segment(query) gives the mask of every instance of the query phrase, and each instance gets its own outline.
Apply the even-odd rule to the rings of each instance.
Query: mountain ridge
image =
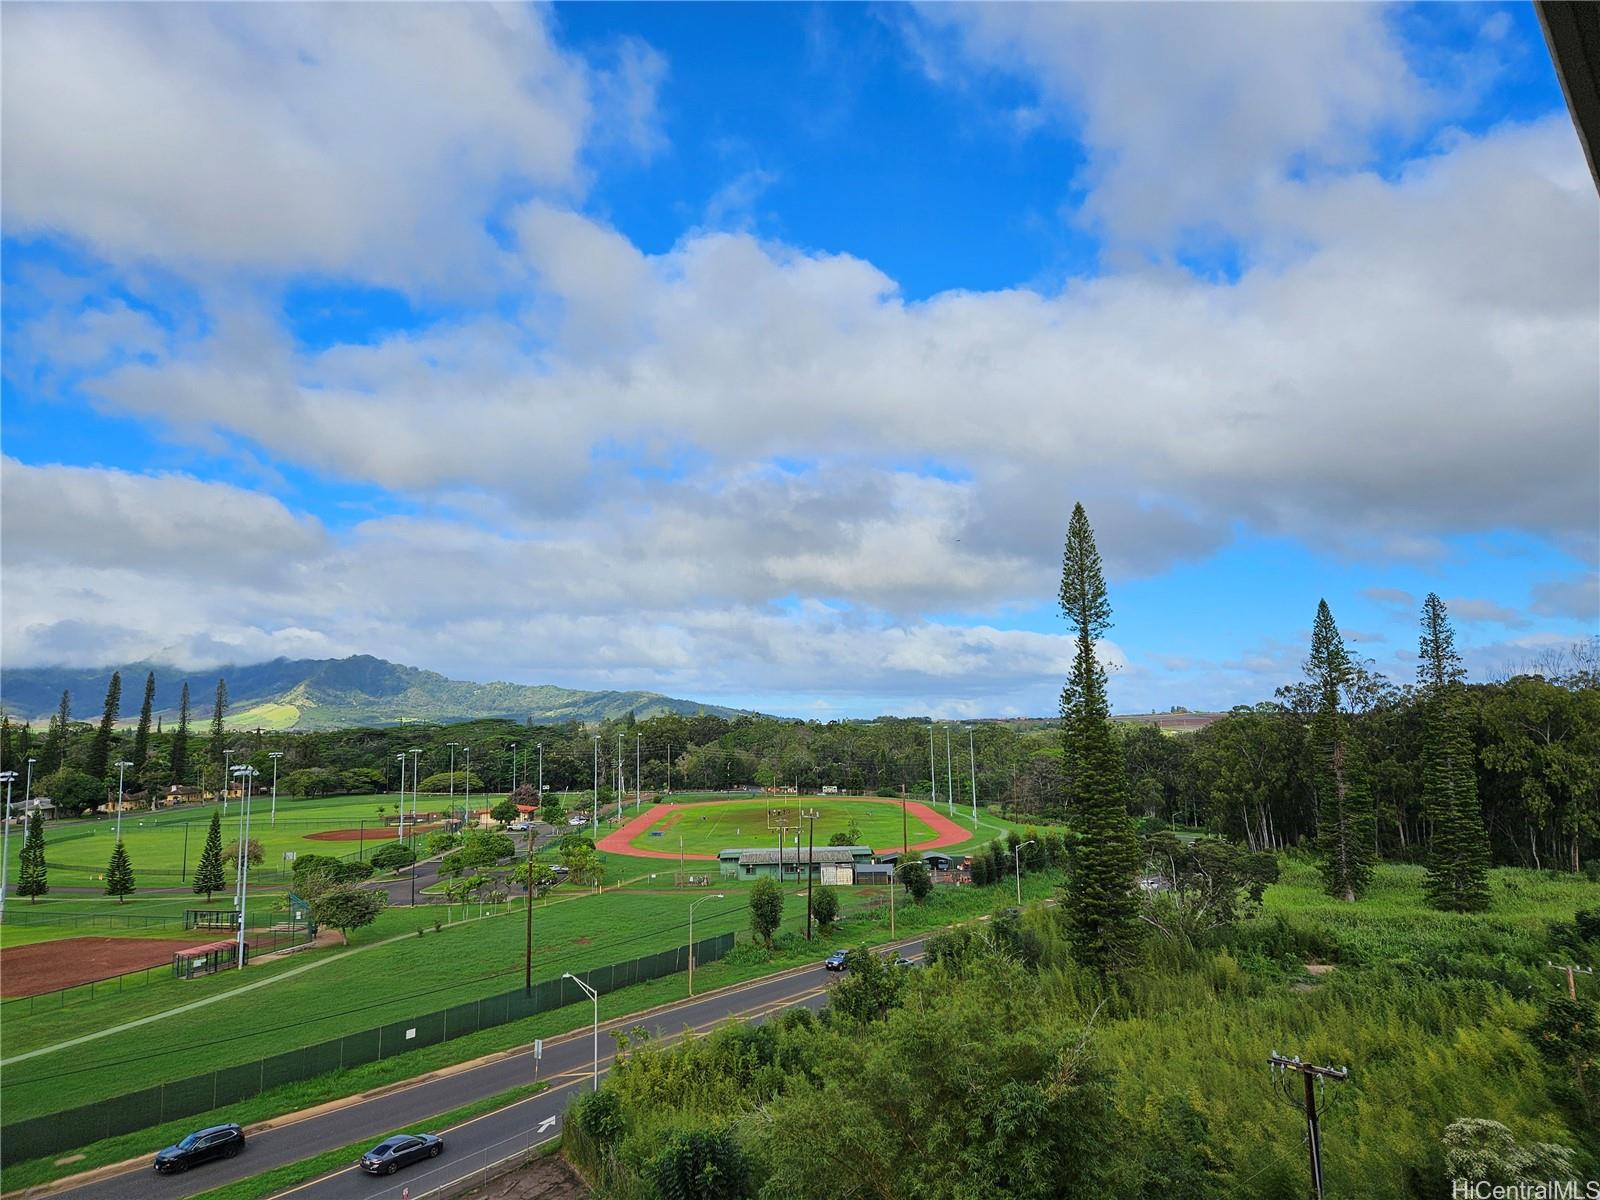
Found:
[[[97,719],[112,671],[122,672],[122,722],[138,716],[146,672],[156,672],[157,687],[154,711],[167,720],[176,720],[182,683],[190,684],[191,727],[208,722],[217,678],[226,679],[229,695],[228,723],[231,727],[319,730],[415,722],[448,723],[494,717],[531,720],[539,724],[619,718],[631,711],[641,718],[670,712],[734,717],[746,711],[639,690],[586,691],[545,684],[481,683],[451,679],[439,673],[360,654],[340,659],[279,659],[192,672],[149,661],[95,668],[35,667],[0,670],[0,706],[15,720],[45,721],[56,710],[62,689],[70,691],[75,718]]]

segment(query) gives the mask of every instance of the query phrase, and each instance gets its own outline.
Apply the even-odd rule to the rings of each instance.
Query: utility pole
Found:
[[[1564,972],[1567,979],[1569,998],[1573,1000],[1577,1000],[1576,977],[1579,974],[1595,975],[1594,969],[1574,964],[1556,964],[1547,960],[1547,966],[1552,969]]]
[[[451,741],[448,745],[450,752],[450,794],[449,805],[452,818],[454,815],[455,777],[455,752],[460,743]],[[464,831],[466,825],[465,814],[463,812],[461,827]]]
[[[620,826],[623,819],[624,775],[623,770],[623,736],[619,731],[617,743],[617,819]]]
[[[969,778],[971,786],[971,815],[975,830],[978,821],[977,812],[977,802],[975,764],[975,752],[973,740],[973,731],[969,727]]]
[[[592,839],[598,845],[598,791],[600,738],[597,734],[594,738],[594,775],[592,805]]]
[[[934,726],[930,719],[929,732],[930,772],[931,800],[934,805],[937,801],[937,787],[936,766],[934,742]]]
[[[1303,1111],[1307,1125],[1307,1137],[1313,1200],[1323,1200],[1324,1192],[1322,1161],[1320,1149],[1320,1128],[1316,1096],[1317,1084],[1322,1080],[1346,1081],[1349,1077],[1349,1069],[1303,1063],[1298,1057],[1285,1057],[1274,1052],[1269,1057],[1269,1067],[1289,1103]],[[1303,1099],[1295,1098],[1292,1077],[1297,1072],[1303,1079]]]
[[[525,995],[532,996],[531,975],[532,927],[532,895],[534,859],[531,844],[531,832],[530,834],[530,846],[527,857],[526,901],[527,905],[525,932],[525,978],[524,985]]]
[[[812,876],[815,870],[814,853],[814,822],[820,814],[817,810],[809,810],[801,814],[803,819],[808,820],[807,907],[806,939],[811,941],[812,933]]]
[[[642,804],[642,776],[641,772],[642,760],[642,735],[636,734],[636,766],[635,781],[636,803],[635,812],[638,813]]]

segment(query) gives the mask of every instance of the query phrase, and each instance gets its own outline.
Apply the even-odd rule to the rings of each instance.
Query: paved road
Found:
[[[183,1175],[158,1176],[147,1166],[56,1194],[76,1200],[176,1200],[332,1149],[409,1128],[441,1133],[429,1124],[429,1117],[534,1080],[536,1067],[530,1050],[522,1050],[450,1076],[423,1078],[327,1114],[251,1134],[246,1151],[236,1159],[207,1164]],[[413,1197],[472,1175],[484,1164],[556,1135],[561,1118],[576,1089],[592,1086],[593,1037],[585,1030],[547,1043],[537,1077],[552,1084],[544,1093],[445,1132],[446,1150],[439,1160],[405,1169],[392,1179],[368,1177],[350,1167],[290,1191],[296,1200],[402,1200],[403,1188]],[[600,1073],[604,1074],[615,1051],[607,1030],[643,1025],[665,1039],[689,1029],[706,1029],[734,1017],[753,1019],[799,1004],[820,1008],[833,977],[818,965],[672,1005],[646,1018],[626,1016],[600,1025]],[[916,958],[923,951],[920,939],[903,943],[903,953]]]

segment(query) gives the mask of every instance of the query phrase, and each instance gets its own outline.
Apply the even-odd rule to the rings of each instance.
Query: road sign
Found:
[[[542,1039],[536,1039],[534,1043],[534,1056],[536,1060],[542,1060]]]

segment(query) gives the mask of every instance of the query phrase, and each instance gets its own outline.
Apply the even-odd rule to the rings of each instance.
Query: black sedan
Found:
[[[362,1156],[358,1164],[361,1169],[370,1174],[392,1174],[402,1167],[428,1158],[437,1157],[445,1147],[441,1138],[432,1134],[420,1133],[395,1135],[378,1144]]]
[[[823,964],[826,970],[833,971],[845,971],[847,967],[846,962],[847,956],[845,950],[838,950],[829,955]]]
[[[225,1124],[205,1128],[191,1133],[172,1146],[166,1147],[155,1156],[153,1167],[157,1173],[181,1172],[195,1165],[218,1158],[231,1158],[244,1148],[245,1138],[240,1126],[236,1124]]]

